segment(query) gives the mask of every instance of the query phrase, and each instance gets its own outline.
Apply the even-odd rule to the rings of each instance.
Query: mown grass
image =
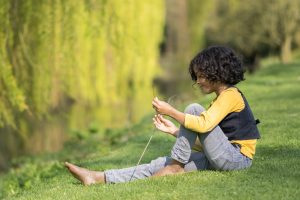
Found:
[[[90,169],[101,170],[113,168],[120,168],[134,165],[153,131],[151,123],[151,116],[146,117],[138,124],[126,129],[109,131],[110,139],[106,140],[103,134],[94,134],[83,140],[74,140],[66,144],[66,148],[59,153],[42,155],[34,157],[26,157],[17,161],[14,169],[0,178],[0,197],[10,199],[182,199],[186,198],[207,199],[298,199],[300,195],[300,141],[298,137],[300,133],[300,64],[283,65],[279,64],[267,66],[259,71],[253,76],[248,76],[246,81],[239,86],[247,97],[255,115],[262,122],[259,126],[262,136],[257,146],[257,152],[252,167],[246,170],[231,172],[206,171],[189,173],[184,175],[141,180],[123,184],[97,185],[87,187],[83,186],[68,173],[63,167],[63,161],[68,160]],[[146,163],[159,156],[168,155],[174,139],[157,131],[142,162]],[[207,96],[199,102],[207,105],[213,96]]]

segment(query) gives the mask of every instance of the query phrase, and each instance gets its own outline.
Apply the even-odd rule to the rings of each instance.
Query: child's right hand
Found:
[[[153,119],[153,122],[156,128],[159,130],[169,134],[175,137],[177,137],[178,129],[171,121],[166,119],[161,115],[157,114],[159,115],[155,115]]]

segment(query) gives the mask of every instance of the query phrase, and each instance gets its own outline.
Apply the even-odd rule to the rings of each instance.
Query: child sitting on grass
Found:
[[[85,185],[100,183],[119,183],[154,176],[162,176],[175,174],[199,170],[221,170],[223,171],[245,169],[251,166],[256,146],[257,139],[261,137],[257,128],[257,120],[255,120],[249,105],[244,95],[235,85],[244,79],[244,71],[240,60],[231,49],[223,46],[212,46],[199,53],[191,62],[189,68],[189,72],[193,81],[199,86],[202,92],[206,94],[215,93],[216,97],[212,102],[209,108],[206,110],[200,105],[195,103],[190,105],[185,109],[184,113],[177,110],[166,102],[160,100],[156,97],[152,100],[152,105],[158,114],[154,116],[153,121],[155,127],[159,130],[175,136],[177,139],[171,151],[170,157],[161,157],[151,161],[150,163],[128,168],[122,169],[107,170],[103,172],[97,171],[92,171],[66,162],[65,165],[72,174]],[[200,141],[201,145],[201,151],[193,152],[192,148],[195,144],[197,137]],[[180,125],[179,129],[169,120],[165,119],[163,115],[171,117],[177,121]]]

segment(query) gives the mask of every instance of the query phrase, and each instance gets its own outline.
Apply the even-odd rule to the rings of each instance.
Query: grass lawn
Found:
[[[257,152],[252,167],[246,170],[230,172],[202,171],[190,173],[183,175],[141,180],[123,184],[97,185],[86,187],[80,184],[63,167],[63,161],[67,160],[90,169],[101,170],[115,168],[121,168],[135,165],[152,132],[151,116],[146,117],[139,123],[129,128],[121,130],[110,130],[108,140],[101,134],[93,134],[82,140],[74,140],[66,144],[63,151],[53,154],[45,154],[33,157],[25,157],[17,160],[14,164],[15,168],[8,173],[0,177],[0,198],[15,199],[185,199],[189,198],[206,199],[300,199],[300,141],[298,137],[300,133],[300,65],[296,63],[288,65],[271,65],[263,68],[253,76],[248,76],[246,81],[238,86],[246,95],[256,117],[260,119],[261,123],[259,127],[262,136],[257,146]],[[168,155],[175,139],[157,131],[142,161],[142,164],[160,156]],[[202,104],[208,105],[213,96],[209,96],[198,100]]]

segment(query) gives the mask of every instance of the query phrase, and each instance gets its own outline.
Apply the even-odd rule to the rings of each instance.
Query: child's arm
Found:
[[[210,131],[220,123],[229,113],[236,112],[240,112],[245,106],[244,101],[240,93],[234,88],[225,91],[220,95],[218,97],[212,104],[208,110],[201,113],[200,116],[190,115],[192,114],[186,114],[185,117],[185,122],[184,126],[189,129],[199,133],[206,133]]]

